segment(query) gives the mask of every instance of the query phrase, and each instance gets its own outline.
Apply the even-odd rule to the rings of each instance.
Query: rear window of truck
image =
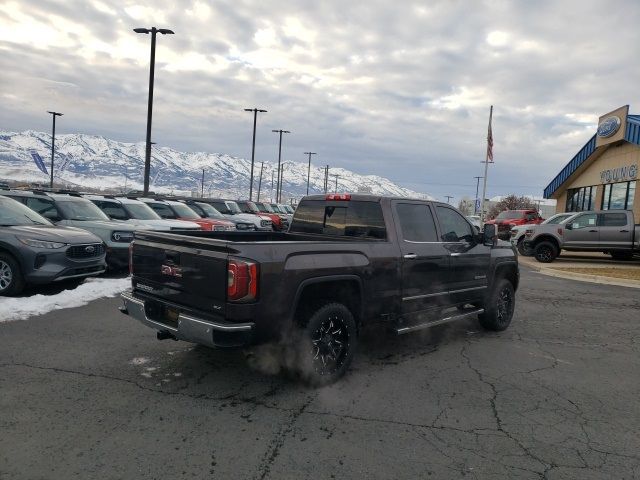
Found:
[[[298,205],[290,227],[289,232],[317,234],[378,239],[386,239],[386,230],[381,207],[378,202],[362,201],[329,202],[322,200],[305,200]]]

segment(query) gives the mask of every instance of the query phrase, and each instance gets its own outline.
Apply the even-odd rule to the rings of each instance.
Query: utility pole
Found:
[[[266,113],[268,111],[261,109],[256,108],[250,109],[246,108],[243,110],[254,113],[253,131],[252,148],[251,161],[250,180],[250,184],[249,199],[251,202],[252,198],[254,171],[255,147],[256,132],[257,118],[257,114],[258,112],[262,113]]]
[[[202,172],[201,189],[201,198],[204,198],[204,184],[205,170],[203,167]]]
[[[276,203],[279,203],[280,199],[281,184],[280,175],[281,156],[282,146],[282,133],[292,133],[289,131],[280,129],[278,130],[272,130],[273,133],[279,133],[279,138],[278,161],[278,167],[277,171],[278,173],[277,177],[276,198]]]
[[[450,202],[450,199],[454,197],[453,196],[445,195],[445,196],[447,199],[447,204],[451,203]]]
[[[337,193],[338,187],[338,182],[339,174],[332,174],[332,176],[335,176],[335,188],[334,193]]]
[[[154,80],[155,60],[156,38],[157,33],[166,34],[175,34],[171,29],[159,29],[153,26],[151,29],[145,28],[137,28],[133,29],[134,32],[143,34],[147,34],[151,33],[151,43],[150,66],[148,102],[147,123],[146,140],[145,157],[144,180],[144,187],[143,192],[145,196],[148,195],[149,185],[151,150],[151,134],[152,118],[153,96]]]
[[[52,114],[53,123],[52,128],[52,135],[51,154],[51,158],[50,181],[50,188],[53,189],[54,175],[54,159],[55,137],[55,132],[56,116],[62,116],[63,114],[58,112],[52,111],[48,111],[49,114]]]
[[[307,186],[307,190],[306,194],[309,195],[310,177],[311,157],[313,155],[318,153],[315,152],[304,152],[307,156],[308,154],[308,171]]]
[[[261,186],[262,176],[263,172],[264,162],[261,162],[261,166],[259,178],[259,183],[258,187],[257,200],[259,203],[260,199]]]

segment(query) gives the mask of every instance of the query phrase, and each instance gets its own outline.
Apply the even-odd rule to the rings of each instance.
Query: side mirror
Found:
[[[487,246],[494,246],[496,242],[497,236],[496,224],[485,224],[483,232],[483,244]]]
[[[570,223],[569,223],[565,225],[565,229],[567,230],[571,230],[573,229],[573,225]]]

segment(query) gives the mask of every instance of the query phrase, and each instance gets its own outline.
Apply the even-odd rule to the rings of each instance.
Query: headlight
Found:
[[[24,244],[35,248],[56,249],[61,248],[67,245],[66,243],[58,242],[45,241],[41,240],[24,238],[19,238],[18,236],[18,240]]]
[[[134,238],[134,235],[132,231],[114,231],[111,236],[112,240],[116,242],[120,242],[127,243],[131,242]]]

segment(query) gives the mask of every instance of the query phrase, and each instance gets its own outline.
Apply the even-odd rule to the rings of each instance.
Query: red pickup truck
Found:
[[[502,212],[495,218],[486,222],[489,224],[496,224],[497,227],[498,237],[502,239],[508,239],[510,235],[510,231],[513,226],[522,225],[539,224],[543,222],[544,220],[535,209],[528,209],[526,210],[506,210]]]

